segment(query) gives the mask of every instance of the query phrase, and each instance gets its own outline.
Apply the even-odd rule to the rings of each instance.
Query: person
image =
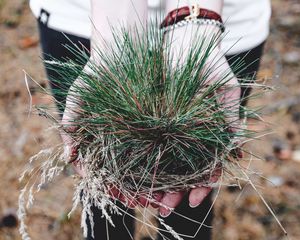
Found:
[[[64,44],[70,44],[70,40],[79,47],[91,53],[93,59],[93,44],[97,43],[96,30],[100,32],[102,36],[108,40],[112,37],[107,19],[109,19],[111,25],[119,24],[120,20],[124,22],[129,26],[136,21],[146,20],[150,10],[160,9],[165,15],[172,10],[187,5],[190,1],[179,0],[149,1],[149,8],[145,1],[137,1],[127,0],[119,1],[113,0],[109,1],[99,0],[67,0],[63,1],[55,0],[30,0],[30,6],[38,21],[43,56],[46,61],[52,57],[59,60],[76,59],[76,57],[65,48]],[[217,54],[225,53],[228,64],[232,65],[237,59],[243,59],[246,67],[241,71],[235,73],[239,79],[253,78],[258,70],[260,58],[262,54],[264,44],[269,32],[269,22],[271,10],[269,0],[199,0],[195,2],[202,8],[211,10],[221,15],[225,23],[226,33],[220,44],[221,48]],[[212,226],[213,213],[210,209],[212,203],[211,188],[200,187],[192,190],[189,194],[181,192],[171,194],[166,192],[159,200],[165,205],[176,208],[176,212],[182,214],[199,222],[204,222],[204,226],[198,231],[194,239],[211,239],[211,229],[205,226]],[[132,239],[134,231],[134,221],[128,216],[123,217],[113,216],[116,228],[107,225],[105,221],[101,216],[101,211],[93,208],[95,225],[94,230],[95,239],[106,239],[106,233],[108,229],[110,239]],[[186,223],[182,218],[165,208],[159,207],[160,214],[165,217],[165,222],[171,226],[176,232],[190,235],[197,230],[199,224]],[[53,69],[46,69],[47,75],[56,100],[60,103],[59,110],[63,112],[66,99],[57,94],[55,89],[71,87],[59,81],[60,77]],[[179,42],[189,41],[179,27],[176,31]],[[248,96],[252,88],[242,87],[241,96]],[[87,239],[92,239],[90,228]],[[163,233],[169,239],[174,239],[170,235]],[[133,215],[134,211],[128,208],[129,213]],[[158,239],[162,239],[162,235],[158,235]],[[246,105],[246,99],[241,104]]]

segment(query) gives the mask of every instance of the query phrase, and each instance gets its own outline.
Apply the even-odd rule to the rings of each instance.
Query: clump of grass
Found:
[[[218,77],[215,81],[208,84],[209,79],[215,66],[208,61],[210,55],[220,40],[220,34],[193,41],[189,47],[186,59],[183,63],[175,59],[171,51],[172,45],[171,39],[167,39],[163,33],[151,25],[140,34],[137,28],[130,32],[124,29],[113,32],[115,40],[111,43],[105,43],[105,49],[97,49],[96,53],[100,63],[87,62],[90,69],[89,73],[82,72],[80,64],[71,61],[66,64],[61,64],[63,70],[61,74],[67,80],[69,76],[78,75],[81,80],[81,84],[73,85],[68,97],[78,105],[77,111],[80,117],[72,121],[72,125],[77,127],[77,131],[68,131],[69,125],[61,126],[74,140],[79,149],[82,163],[87,168],[92,167],[88,171],[96,171],[103,169],[108,171],[110,178],[118,179],[122,184],[121,188],[133,190],[139,189],[148,192],[151,186],[152,191],[179,188],[185,188],[198,182],[203,182],[211,170],[217,166],[225,166],[228,161],[235,158],[236,139],[243,137],[249,138],[251,134],[245,130],[237,129],[233,130],[235,123],[226,121],[233,116],[238,116],[237,107],[232,107],[239,105],[240,99],[234,99],[229,108],[220,100],[225,93],[240,86],[227,87],[227,82],[231,80],[229,70]],[[82,53],[75,49],[71,49],[77,56]],[[87,55],[82,55],[83,61],[86,61]],[[65,94],[68,92],[60,91],[56,94]],[[57,68],[58,63],[54,63],[52,67]]]
[[[158,29],[152,23],[141,31],[136,27],[129,31],[123,28],[119,30],[113,29],[114,42],[104,42],[103,48],[97,48],[96,53],[99,62],[88,61],[89,57],[86,52],[76,48],[68,48],[78,57],[76,61],[59,62],[55,61],[47,62],[48,67],[60,73],[60,81],[68,82],[76,76],[80,78],[80,84],[73,84],[70,90],[62,88],[54,94],[64,97],[68,96],[78,108],[72,110],[78,116],[66,125],[56,121],[57,127],[72,137],[78,149],[78,161],[85,167],[86,177],[79,180],[74,196],[74,206],[83,201],[83,226],[86,230],[85,219],[91,217],[90,206],[98,206],[109,221],[111,212],[123,214],[122,210],[117,208],[109,193],[111,185],[115,187],[125,196],[136,197],[143,195],[152,200],[152,193],[156,191],[168,191],[189,189],[197,184],[210,185],[208,180],[216,167],[229,172],[232,167],[239,168],[236,152],[241,147],[237,143],[237,139],[251,139],[254,133],[244,129],[238,129],[238,107],[241,99],[233,99],[230,104],[220,101],[228,91],[240,86],[227,86],[232,77],[229,69],[212,82],[210,78],[216,68],[216,61],[210,62],[209,57],[222,37],[218,34],[194,40],[187,48],[187,54],[184,61],[176,59],[172,52],[172,37],[167,37]],[[52,163],[54,158],[63,161],[63,150],[60,148],[55,150],[58,155],[51,155]],[[21,193],[20,216],[25,217],[24,192]],[[89,72],[82,71],[82,65],[82,63],[88,62]],[[53,166],[48,164],[40,171],[44,174]],[[21,225],[24,239],[29,239],[25,227]],[[237,62],[235,68],[242,68],[242,64]],[[48,114],[43,111],[43,116]],[[29,200],[33,198],[29,195]]]

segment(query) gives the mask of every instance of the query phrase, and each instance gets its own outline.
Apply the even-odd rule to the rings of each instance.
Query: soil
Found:
[[[249,102],[251,106],[264,106],[264,123],[252,120],[249,127],[259,131],[269,130],[273,132],[250,143],[246,147],[258,157],[254,157],[248,162],[253,173],[251,178],[257,188],[272,209],[292,240],[300,239],[300,122],[300,3],[296,0],[272,0],[273,14],[271,24],[271,32],[265,48],[265,52],[259,74],[259,79],[268,85],[274,87],[273,91],[266,92],[260,97]],[[30,101],[34,105],[42,105],[53,106],[53,98],[38,93],[36,85],[30,80],[27,88],[24,79],[24,73],[27,73],[28,79],[32,78],[45,87],[47,83],[42,63],[36,22],[30,11],[27,0],[0,0],[0,164],[0,240],[15,240],[20,239],[14,218],[18,204],[18,196],[21,185],[18,180],[29,158],[40,150],[59,142],[58,133],[53,130],[49,130],[50,124],[46,119],[30,111]],[[284,233],[255,190],[249,184],[241,183],[242,191],[237,187],[223,187],[218,195],[215,205],[215,217],[213,230],[214,240],[274,240],[285,239]],[[28,219],[29,229],[33,239],[50,239],[71,240],[82,239],[80,225],[80,213],[78,209],[69,220],[66,215],[70,209],[73,190],[73,180],[66,171],[55,183],[44,186],[42,191],[37,195],[35,207],[31,209]],[[146,230],[139,227],[136,239],[141,239],[148,234]],[[32,100],[29,96],[28,89],[32,92]]]

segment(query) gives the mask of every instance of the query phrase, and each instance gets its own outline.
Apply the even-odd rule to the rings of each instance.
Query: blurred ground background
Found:
[[[249,144],[248,148],[262,158],[261,160],[253,159],[252,168],[268,179],[256,179],[256,184],[266,200],[271,206],[292,240],[300,239],[300,56],[300,0],[272,0],[273,14],[271,25],[271,33],[266,46],[261,68],[258,78],[267,80],[267,84],[274,86],[277,90],[265,94],[262,98],[250,101],[250,105],[261,105],[266,106],[266,114],[264,118],[269,128],[273,129],[273,134],[269,135],[254,143]],[[0,0],[0,183],[0,240],[16,240],[20,238],[14,218],[18,203],[18,191],[20,187],[18,179],[29,157],[46,147],[59,141],[57,133],[53,131],[45,131],[49,126],[47,120],[41,117],[33,115],[28,116],[29,106],[29,97],[24,81],[23,69],[43,86],[47,84],[41,60],[36,23],[27,5],[27,1],[21,0]],[[213,228],[215,240],[258,240],[262,239],[271,240],[285,239],[282,231],[255,191],[249,185],[245,185],[242,192],[236,187],[223,187],[216,203],[215,211],[216,215]],[[69,220],[66,216],[71,206],[73,179],[66,173],[57,180],[55,184],[45,186],[42,192],[38,196],[35,206],[30,212],[28,223],[33,239],[49,239],[70,240],[81,239],[80,220],[80,214],[78,210]],[[35,91],[34,86],[30,86],[33,104],[51,104],[51,98],[43,96]],[[139,234],[138,240],[146,235],[143,229]],[[264,129],[265,125],[255,127]]]

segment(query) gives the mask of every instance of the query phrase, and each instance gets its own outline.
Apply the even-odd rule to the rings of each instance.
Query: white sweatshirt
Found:
[[[265,41],[269,33],[269,23],[271,12],[271,5],[270,0],[224,0],[224,5],[222,17],[225,24],[226,30],[225,37],[222,41],[222,49],[228,53],[226,54],[233,54],[243,52],[249,50]],[[90,0],[30,0],[30,6],[35,16],[38,18],[50,28],[82,37],[90,38],[92,26],[90,16]],[[149,0],[149,5],[151,8],[155,7],[155,4],[159,4],[159,0]]]

